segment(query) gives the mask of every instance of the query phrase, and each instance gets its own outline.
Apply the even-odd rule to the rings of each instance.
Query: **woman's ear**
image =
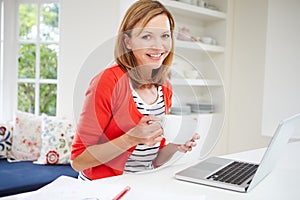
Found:
[[[129,34],[124,34],[123,37],[124,43],[127,49],[132,49],[131,46],[131,41],[129,36],[127,35]]]

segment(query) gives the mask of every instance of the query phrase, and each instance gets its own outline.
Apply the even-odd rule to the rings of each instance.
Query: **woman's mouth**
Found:
[[[159,53],[155,54],[147,54],[147,56],[148,56],[152,59],[158,60],[162,57],[163,53]]]

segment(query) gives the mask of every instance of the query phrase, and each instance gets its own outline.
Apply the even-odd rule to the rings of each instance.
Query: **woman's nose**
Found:
[[[151,45],[151,48],[156,49],[163,49],[164,45],[164,43],[162,39],[160,38],[154,38]]]

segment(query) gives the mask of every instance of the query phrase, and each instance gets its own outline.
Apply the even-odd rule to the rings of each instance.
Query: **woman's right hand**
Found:
[[[163,139],[162,134],[163,136],[163,130],[161,126],[161,118],[157,117],[153,115],[148,115],[150,116],[146,116],[142,117],[138,124],[127,132],[126,135],[130,137],[130,140],[134,141],[135,144],[144,144],[149,146],[153,146],[158,142],[159,142]]]

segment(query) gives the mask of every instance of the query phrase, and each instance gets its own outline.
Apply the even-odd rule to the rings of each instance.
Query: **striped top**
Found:
[[[139,172],[152,169],[154,168],[153,163],[153,161],[156,157],[159,150],[160,143],[158,143],[151,147],[141,144],[137,145],[135,149],[130,156],[127,161],[124,169],[124,173],[132,173]],[[163,95],[162,88],[160,85],[158,88],[158,96],[157,101],[150,105],[144,102],[143,100],[133,88],[131,88],[134,101],[136,105],[138,110],[144,115],[148,115],[152,114],[156,116],[164,116],[165,114],[165,107]]]

